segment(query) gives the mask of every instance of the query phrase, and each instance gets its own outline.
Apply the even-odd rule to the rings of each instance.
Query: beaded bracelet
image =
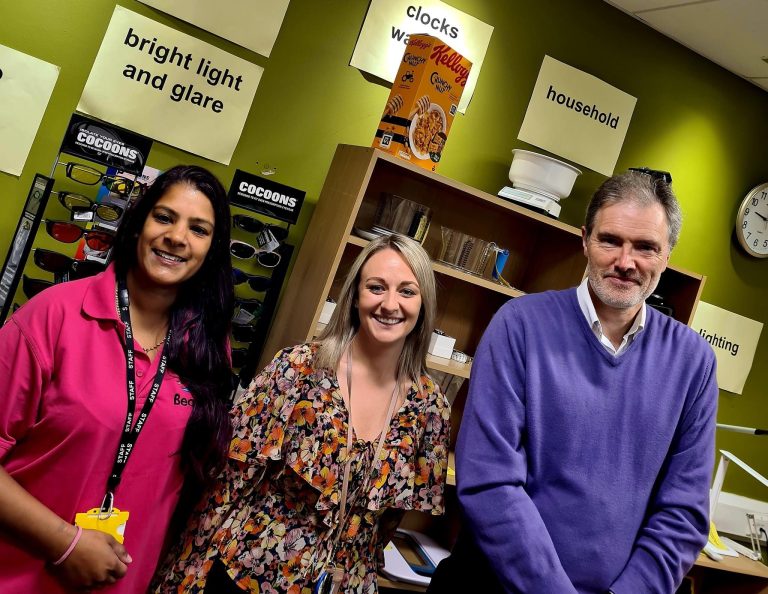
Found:
[[[81,526],[77,526],[77,530],[75,535],[68,548],[58,560],[52,563],[55,567],[63,563],[70,555],[74,549],[78,542],[82,534],[83,530]]]

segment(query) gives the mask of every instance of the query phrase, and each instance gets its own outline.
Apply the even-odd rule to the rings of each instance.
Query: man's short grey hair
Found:
[[[585,222],[586,236],[591,236],[592,231],[597,214],[602,208],[626,201],[630,201],[643,205],[649,206],[655,203],[661,205],[665,212],[668,224],[670,251],[674,248],[678,240],[682,225],[682,213],[678,202],[669,184],[661,178],[644,173],[633,171],[629,171],[613,176],[606,180],[595,192],[587,208]]]

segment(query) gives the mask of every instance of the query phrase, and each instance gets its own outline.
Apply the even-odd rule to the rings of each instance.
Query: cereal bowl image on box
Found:
[[[447,120],[443,109],[439,104],[431,103],[427,111],[422,115],[415,115],[409,128],[409,141],[411,150],[416,157],[423,160],[430,159],[435,162],[439,161],[446,138]]]

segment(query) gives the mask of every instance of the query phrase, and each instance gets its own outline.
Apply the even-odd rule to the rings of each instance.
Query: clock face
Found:
[[[768,183],[764,183],[752,189],[743,200],[738,211],[736,221],[736,234],[741,245],[749,255],[761,258],[768,258]]]

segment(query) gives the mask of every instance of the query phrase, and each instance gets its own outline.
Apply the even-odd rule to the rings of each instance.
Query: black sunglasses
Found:
[[[658,170],[651,169],[646,167],[642,167],[638,168],[630,167],[629,170],[648,175],[653,179],[658,181],[662,181],[668,185],[672,184],[672,177],[670,172]]]
[[[45,289],[53,285],[54,283],[50,281],[30,277],[25,274],[22,281],[22,288],[23,292],[28,299],[30,299]]]
[[[106,268],[104,264],[90,260],[77,260],[60,253],[41,248],[35,248],[33,251],[33,260],[36,265],[43,270],[56,274],[60,274],[69,273],[69,279],[73,280],[86,277],[91,276],[100,272]]]
[[[232,271],[233,273],[233,282],[236,286],[247,282],[252,289],[257,292],[261,292],[270,288],[272,282],[272,278],[268,276],[254,275],[247,273],[238,268],[233,267]]]
[[[277,241],[284,241],[288,235],[288,229],[266,223],[250,216],[241,214],[235,214],[233,217],[233,224],[238,228],[250,233],[258,233],[268,228]]]
[[[244,366],[247,362],[247,358],[248,348],[231,348],[231,359],[233,368],[240,368]]]
[[[231,333],[235,341],[246,343],[251,342],[255,339],[257,331],[255,326],[244,324],[232,324]]]

